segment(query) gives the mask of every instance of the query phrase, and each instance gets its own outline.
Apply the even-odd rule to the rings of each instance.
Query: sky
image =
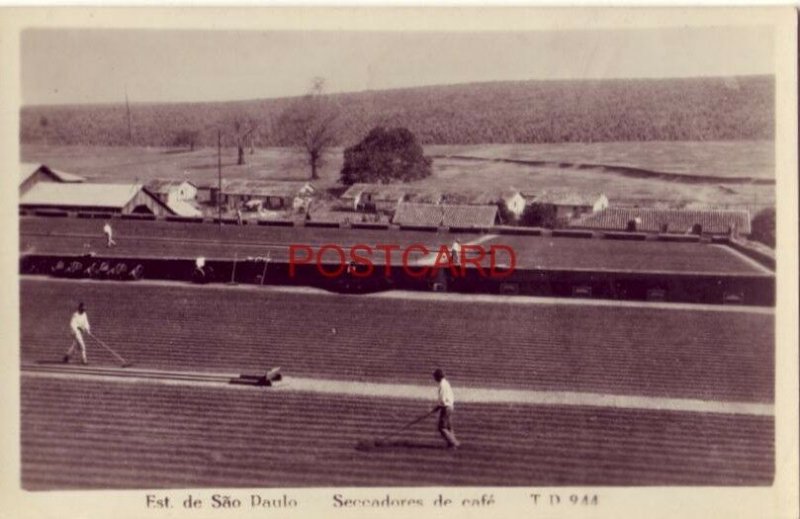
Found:
[[[305,94],[313,77],[325,77],[328,92],[347,92],[488,81],[723,76],[774,73],[773,36],[770,27],[697,27],[629,30],[494,32],[372,32],[278,31],[262,32],[228,31],[28,29],[22,33],[21,62],[23,105],[125,102],[126,91],[131,102],[188,102],[240,100],[292,96]]]

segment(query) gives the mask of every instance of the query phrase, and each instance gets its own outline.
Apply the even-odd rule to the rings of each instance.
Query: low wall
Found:
[[[196,279],[194,259],[146,258],[116,258],[92,256],[25,255],[20,260],[20,273],[26,274],[52,275],[53,267],[62,261],[66,266],[75,261],[81,262],[81,269],[67,277],[91,277],[85,271],[94,263],[97,267],[106,261],[111,268],[122,262],[131,270],[141,264],[145,279],[197,282],[311,286],[339,292],[362,293],[393,289],[522,295],[549,297],[577,297],[599,299],[655,301],[709,304],[737,304],[763,306],[775,306],[775,278],[770,275],[715,275],[684,273],[663,273],[526,269],[518,269],[505,278],[482,277],[474,268],[467,269],[464,276],[453,276],[448,269],[440,269],[437,276],[413,277],[401,267],[392,267],[388,276],[384,276],[384,267],[378,264],[370,276],[362,278],[346,274],[338,264],[324,265],[332,277],[326,277],[313,265],[300,265],[291,270],[287,262],[267,262],[262,259],[238,261],[206,261],[206,278]]]

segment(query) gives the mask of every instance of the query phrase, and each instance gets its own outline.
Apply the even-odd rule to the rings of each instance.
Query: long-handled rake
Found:
[[[271,257],[271,251],[268,251],[267,258],[266,256],[264,267],[261,278],[261,285],[264,285],[267,269],[269,265]]]
[[[231,278],[229,284],[233,285],[237,283],[235,278],[236,272],[236,267],[238,259],[238,252],[235,252],[235,257],[233,262]]]
[[[436,412],[439,408],[435,408],[416,418],[390,433],[375,440],[370,442],[359,442],[356,448],[367,449],[371,447],[381,447],[386,445],[389,441],[389,440],[394,438],[409,428],[425,419]]]
[[[87,332],[89,336],[93,338],[96,342],[112,354],[116,358],[120,361],[121,365],[123,368],[132,366],[134,364],[125,359],[103,341],[98,338],[93,334],[91,332]]]

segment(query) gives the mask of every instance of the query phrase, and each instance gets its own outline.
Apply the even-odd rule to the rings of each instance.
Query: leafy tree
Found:
[[[559,223],[557,216],[557,208],[553,205],[533,203],[527,206],[521,218],[523,225],[535,227],[554,228],[559,227]]]
[[[776,244],[776,233],[775,208],[766,208],[757,213],[753,218],[751,224],[751,233],[750,238],[757,241],[774,248]]]
[[[324,78],[315,78],[309,93],[290,105],[280,116],[278,120],[277,129],[285,143],[300,149],[304,152],[307,162],[311,170],[311,180],[319,179],[319,169],[323,164],[325,152],[336,143],[336,120],[338,116],[338,108],[324,94]]]
[[[189,147],[192,152],[196,145],[199,138],[199,132],[194,130],[182,129],[175,136],[173,141],[173,145],[179,147]]]
[[[407,128],[392,128],[376,127],[359,143],[344,150],[344,165],[341,171],[341,180],[343,184],[350,185],[361,182],[366,183],[387,183],[398,180],[405,182],[421,179],[431,175],[431,159],[424,156],[423,148],[417,141],[415,136]]]

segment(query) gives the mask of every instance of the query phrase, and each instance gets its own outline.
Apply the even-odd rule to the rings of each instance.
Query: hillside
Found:
[[[609,80],[500,82],[329,95],[340,108],[338,145],[347,146],[359,141],[376,124],[405,126],[412,130],[423,144],[525,143],[643,141],[770,140],[774,135],[774,78],[770,76],[649,80]],[[246,113],[264,122],[254,144],[258,147],[284,145],[276,120],[291,98],[239,102],[167,104],[132,104],[132,143],[128,138],[125,104],[24,107],[21,112],[20,136],[22,143],[107,145],[170,146],[180,130],[200,130],[200,145],[216,145],[216,134],[211,129],[234,113]]]

